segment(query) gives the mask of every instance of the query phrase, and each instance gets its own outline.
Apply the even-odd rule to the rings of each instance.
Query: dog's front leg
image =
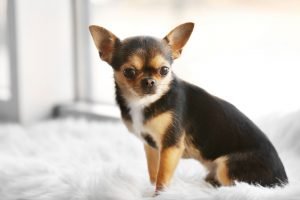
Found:
[[[156,192],[163,190],[170,182],[176,168],[179,161],[182,156],[184,150],[184,146],[183,142],[181,142],[177,144],[170,147],[164,148],[161,149],[160,154],[160,161],[159,168],[156,185]]]
[[[152,147],[147,144],[144,144],[144,147],[147,160],[148,170],[150,180],[152,184],[156,184],[157,174],[158,174],[159,160],[159,150]]]

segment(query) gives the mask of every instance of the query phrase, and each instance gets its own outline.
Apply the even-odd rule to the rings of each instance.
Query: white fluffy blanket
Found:
[[[92,122],[82,119],[66,119],[45,122],[35,125],[25,127],[17,125],[0,125],[0,200],[75,200],[126,199],[152,199],[154,187],[149,183],[142,143],[126,131],[125,127],[120,123]],[[277,148],[286,168],[290,183],[285,188],[266,188],[240,183],[232,187],[213,188],[203,180],[206,172],[200,164],[193,160],[181,160],[170,187],[153,199],[268,199],[300,199],[300,122],[300,112],[292,115],[269,119],[262,122],[259,126],[266,132]]]

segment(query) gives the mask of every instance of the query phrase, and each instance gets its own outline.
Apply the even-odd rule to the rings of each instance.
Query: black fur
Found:
[[[141,134],[144,139],[147,143],[148,145],[154,148],[157,148],[156,142],[154,140],[150,135],[146,133],[143,133]]]
[[[130,113],[129,115],[130,110],[127,106],[126,100],[125,100],[121,94],[120,88],[118,87],[117,83],[115,83],[115,87],[116,101],[117,102],[119,106],[121,111],[121,115],[123,119],[130,121],[132,121],[131,118]]]
[[[212,96],[202,89],[198,87],[181,81],[181,88],[185,94],[180,100],[179,105],[184,106],[183,120],[185,132],[192,136],[194,144],[201,152],[205,159],[213,160],[226,154],[229,158],[228,162],[229,176],[233,179],[246,182],[259,184],[265,186],[281,185],[288,182],[284,167],[275,149],[269,140],[261,130],[249,119],[235,107],[231,104],[219,98]]]

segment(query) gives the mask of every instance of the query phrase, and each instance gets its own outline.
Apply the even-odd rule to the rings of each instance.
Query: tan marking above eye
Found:
[[[131,55],[128,59],[128,61],[122,66],[124,66],[123,68],[124,70],[125,66],[128,67],[133,67],[137,69],[137,70],[141,70],[143,67],[144,63],[144,59],[139,56],[135,54]]]
[[[169,62],[161,55],[159,54],[155,56],[150,60],[150,66],[151,66],[158,69],[159,68],[163,66],[171,67],[170,66]]]

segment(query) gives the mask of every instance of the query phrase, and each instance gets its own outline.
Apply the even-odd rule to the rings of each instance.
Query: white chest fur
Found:
[[[143,113],[144,107],[143,105],[133,105],[135,106],[131,106],[130,110],[130,114],[132,119],[132,129],[134,134],[140,138],[141,138],[141,133],[145,131],[143,121],[144,123],[144,117]]]
[[[156,94],[154,95],[150,95],[138,100],[132,100],[129,104],[130,111],[130,115],[132,120],[132,132],[139,138],[143,140],[143,135],[141,134],[147,134],[151,136],[155,141],[157,143],[159,143],[157,136],[157,133],[147,126],[144,121],[144,108],[148,107],[149,106],[154,102],[158,100],[161,96],[161,94]]]

